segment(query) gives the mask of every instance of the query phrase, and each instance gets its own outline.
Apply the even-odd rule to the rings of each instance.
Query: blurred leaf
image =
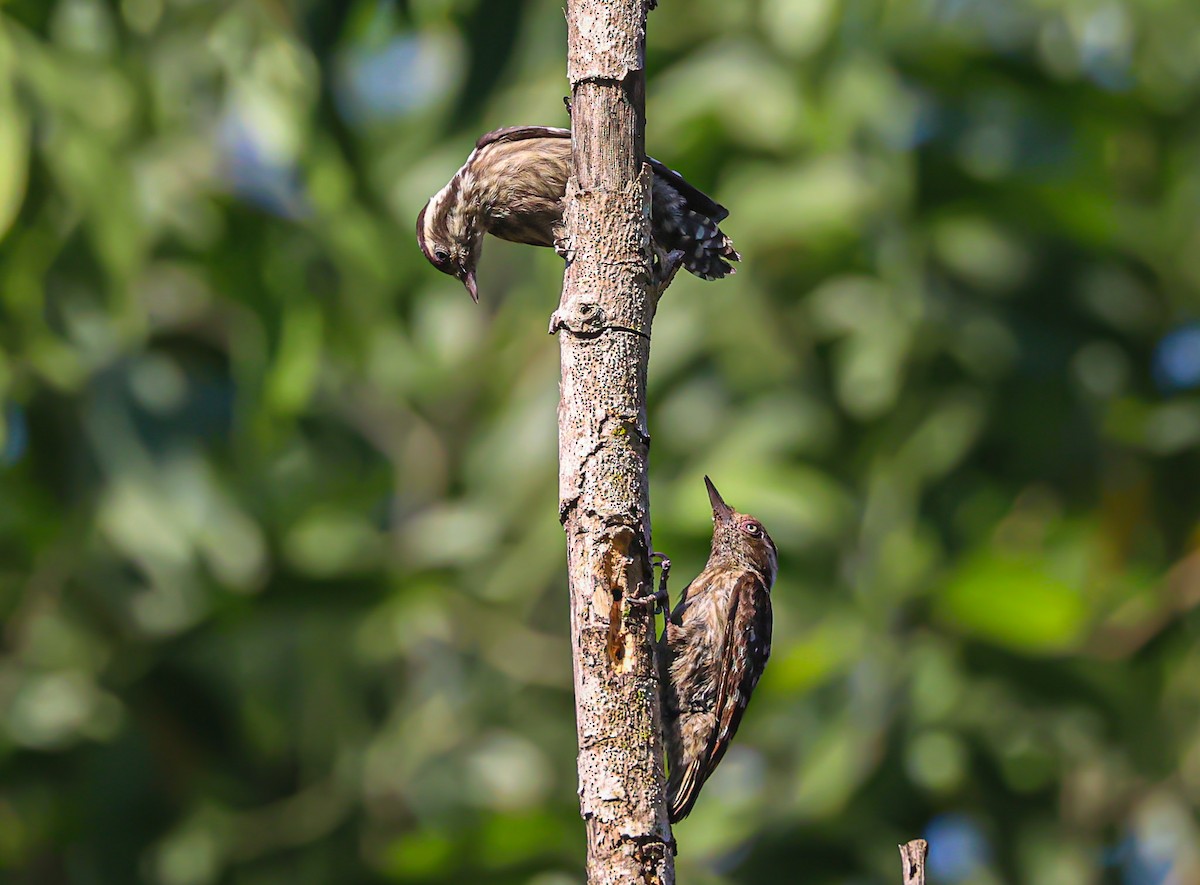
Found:
[[[1087,608],[1078,590],[1050,573],[1041,559],[1028,556],[982,553],[965,561],[939,592],[936,603],[937,614],[947,625],[995,643],[1028,653],[1053,654],[1068,651],[1079,643],[1086,627]]]
[[[25,110],[17,99],[15,85],[14,49],[5,30],[0,26],[0,241],[8,233],[21,207],[25,194],[28,172],[30,141],[30,122]]]
[[[268,401],[274,409],[284,414],[299,412],[307,403],[316,383],[322,350],[322,320],[315,304],[289,305],[285,313],[277,356],[268,379],[267,394]]]

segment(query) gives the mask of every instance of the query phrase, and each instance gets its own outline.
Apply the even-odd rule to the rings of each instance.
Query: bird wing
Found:
[[[739,579],[731,593],[720,659],[723,665],[718,678],[718,695],[714,710],[716,721],[706,752],[691,762],[683,773],[671,802],[670,819],[674,823],[686,816],[693,806],[701,787],[722,759],[739,726],[751,694],[756,686],[771,648],[772,620],[770,597],[767,587],[754,572],[746,572]]]
[[[685,199],[688,208],[711,219],[716,224],[729,216],[729,211],[723,206],[688,182],[683,176],[652,157],[646,158],[656,176],[665,180]]]
[[[519,141],[536,138],[570,138],[571,130],[557,127],[535,126],[513,126],[499,129],[486,133],[479,138],[475,146],[477,150],[493,144]]]

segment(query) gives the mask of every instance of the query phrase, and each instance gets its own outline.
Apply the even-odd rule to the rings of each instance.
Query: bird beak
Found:
[[[476,279],[474,269],[466,271],[464,277],[461,277],[463,283],[474,302],[478,304],[479,300]]]
[[[725,521],[731,518],[734,511],[725,503],[717,489],[707,475],[704,477],[713,511],[713,516],[715,521]]]

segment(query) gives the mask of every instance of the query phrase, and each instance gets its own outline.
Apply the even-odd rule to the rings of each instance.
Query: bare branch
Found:
[[[925,885],[925,866],[928,849],[928,843],[922,839],[918,839],[899,846],[903,865],[904,885]]]

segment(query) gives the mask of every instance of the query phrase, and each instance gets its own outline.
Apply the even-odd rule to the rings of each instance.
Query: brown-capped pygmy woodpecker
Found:
[[[689,814],[704,783],[710,777],[728,749],[770,655],[772,628],[771,590],[778,571],[776,546],[760,521],[729,508],[709,478],[705,476],[714,522],[711,552],[704,570],[689,584],[670,615],[659,643],[658,659],[663,701],[664,734],[669,768],[668,795],[670,821],[676,822]]]
[[[474,300],[478,301],[476,273],[485,233],[506,240],[540,246],[553,246],[563,255],[563,208],[567,182],[571,171],[571,134],[569,129],[535,126],[499,129],[482,136],[464,164],[420,212],[415,229],[421,251],[435,268],[460,280]],[[730,263],[741,258],[719,225],[729,212],[659,161],[647,158],[653,173],[651,205],[651,234],[655,252],[703,279],[717,279],[735,272]]]

